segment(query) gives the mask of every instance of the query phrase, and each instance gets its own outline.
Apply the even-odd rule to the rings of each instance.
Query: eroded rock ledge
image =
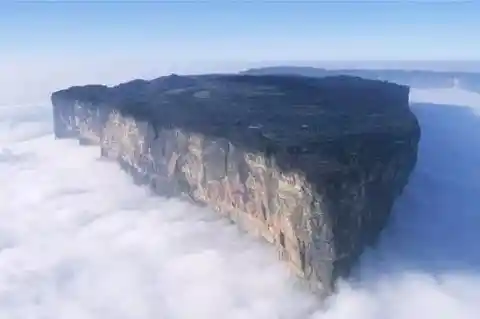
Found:
[[[408,104],[409,87],[348,76],[317,78],[288,76],[218,75],[186,76],[171,75],[150,81],[137,80],[112,87],[97,85],[73,87],[52,94],[56,138],[77,138],[83,143],[100,145],[102,156],[116,160],[140,183],[149,185],[152,191],[162,195],[187,196],[196,202],[205,204],[228,217],[249,232],[260,235],[275,246],[294,271],[317,291],[326,294],[332,293],[337,277],[347,275],[365,246],[373,244],[388,220],[395,198],[401,193],[416,162],[420,128]]]

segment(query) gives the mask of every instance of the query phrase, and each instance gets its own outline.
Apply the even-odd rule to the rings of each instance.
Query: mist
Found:
[[[49,103],[0,107],[0,222],[0,318],[107,319],[135,318],[202,319],[226,318],[231,319],[376,319],[447,318],[464,319],[477,318],[480,311],[480,232],[480,195],[480,95],[453,88],[438,90],[411,90],[411,102],[423,128],[418,164],[403,195],[396,203],[391,221],[377,247],[366,250],[351,279],[340,283],[339,293],[329,299],[323,307],[290,276],[285,265],[277,260],[270,246],[237,230],[235,226],[211,211],[178,201],[151,196],[147,189],[133,185],[132,180],[113,163],[100,159],[98,147],[79,147],[76,141],[65,140],[55,141],[52,134],[51,112]]]

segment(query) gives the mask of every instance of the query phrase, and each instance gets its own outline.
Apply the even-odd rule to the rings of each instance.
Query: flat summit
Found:
[[[416,161],[420,130],[417,120],[409,108],[407,86],[350,76],[309,77],[280,75],[210,75],[193,76],[172,75],[149,81],[136,80],[111,87],[96,85],[73,87],[52,94],[56,138],[77,138],[83,143],[99,145],[102,156],[115,160],[141,184],[148,185],[153,192],[163,195],[184,197],[208,206],[236,222],[240,228],[263,237],[277,248],[280,258],[287,261],[293,271],[313,288],[323,294],[330,294],[338,277],[347,275],[365,247],[374,243],[387,223],[393,203],[407,183]]]

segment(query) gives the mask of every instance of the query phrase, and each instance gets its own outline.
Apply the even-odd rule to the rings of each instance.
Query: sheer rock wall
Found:
[[[60,138],[77,138],[83,144],[99,145],[102,156],[115,160],[140,184],[148,185],[152,191],[163,196],[185,196],[197,203],[204,204],[229,218],[250,233],[257,234],[275,246],[281,259],[287,261],[293,271],[321,295],[330,294],[338,277],[347,275],[365,247],[374,243],[387,223],[395,199],[402,191],[416,162],[420,128],[408,104],[409,87],[348,76],[313,78],[289,76],[214,75],[192,76],[171,75],[150,81],[137,80],[112,87],[93,85],[69,88],[52,94],[55,137]]]

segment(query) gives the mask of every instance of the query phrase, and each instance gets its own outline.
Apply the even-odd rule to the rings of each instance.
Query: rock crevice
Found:
[[[187,76],[171,75],[150,81],[137,80],[112,87],[95,85],[71,88],[53,93],[54,130],[56,138],[78,138],[81,143],[99,145],[102,156],[115,160],[140,184],[148,185],[152,191],[164,196],[186,196],[196,202],[206,205],[228,217],[246,231],[263,237],[277,248],[280,257],[288,262],[294,272],[322,294],[330,294],[338,277],[347,275],[365,247],[374,243],[387,223],[393,203],[406,184],[416,162],[420,128],[408,104],[409,87],[348,76],[313,78],[289,76],[217,75]]]

